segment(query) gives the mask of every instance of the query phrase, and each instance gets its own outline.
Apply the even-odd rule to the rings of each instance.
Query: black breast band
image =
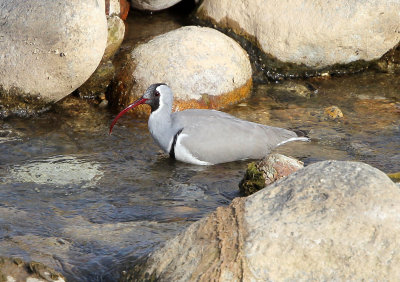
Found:
[[[180,134],[183,130],[183,128],[179,130],[174,136],[172,144],[170,150],[169,154],[172,159],[175,159],[175,148],[177,139]]]

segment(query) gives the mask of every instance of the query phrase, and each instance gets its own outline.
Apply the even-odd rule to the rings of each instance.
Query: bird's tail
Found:
[[[291,130],[296,133],[297,137],[293,137],[283,141],[278,144],[277,146],[280,146],[286,143],[294,141],[300,141],[307,142],[311,141],[310,137],[308,136],[309,132],[310,131],[302,130]]]

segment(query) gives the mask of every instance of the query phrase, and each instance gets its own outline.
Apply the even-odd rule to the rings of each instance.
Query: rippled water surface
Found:
[[[229,204],[232,199],[238,195],[238,184],[244,172],[247,162],[238,162],[206,167],[195,166],[172,161],[160,152],[147,131],[147,122],[126,116],[119,121],[112,136],[108,136],[108,127],[114,115],[107,110],[70,97],[53,111],[29,120],[15,119],[0,121],[0,255],[15,256],[42,262],[62,272],[71,281],[113,281],[118,275],[118,267],[133,261],[173,236],[189,224],[222,205]],[[273,85],[255,85],[252,98],[225,111],[249,120],[282,127],[308,129],[313,140],[309,143],[289,144],[277,151],[299,158],[307,164],[320,160],[331,159],[364,161],[386,172],[400,171],[400,101],[398,76],[385,74],[364,73],[357,75],[320,80],[308,80],[318,91],[309,99],[290,99],[284,90],[276,90]],[[324,114],[324,108],[333,105],[338,106],[342,110],[344,118],[337,120],[328,120]]]

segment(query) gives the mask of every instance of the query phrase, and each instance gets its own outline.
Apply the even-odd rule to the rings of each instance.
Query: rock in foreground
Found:
[[[122,67],[117,67],[117,72],[109,99],[113,106],[124,107],[131,103],[142,95],[149,85],[160,82],[168,84],[174,92],[174,110],[181,110],[189,108],[211,108],[218,109],[241,100],[249,95],[252,83],[251,77],[252,73],[250,62],[247,53],[232,39],[220,32],[213,29],[193,26],[186,26],[155,37],[146,43],[139,45],[127,54],[119,54],[127,57],[121,59]],[[146,106],[135,109],[135,113],[148,110]]]
[[[150,255],[142,266],[126,272],[121,281],[136,281],[145,278],[155,278],[161,281],[186,281],[190,280],[211,281],[247,281],[346,280],[397,280],[400,274],[400,190],[384,173],[366,164],[353,162],[323,161],[299,170],[286,178],[251,196],[234,200],[230,206],[219,208],[209,216],[193,224],[184,232],[166,243],[166,246]]]

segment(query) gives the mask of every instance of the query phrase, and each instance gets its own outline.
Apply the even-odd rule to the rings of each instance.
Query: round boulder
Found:
[[[47,102],[55,102],[69,94],[86,81],[95,70],[103,56],[107,40],[107,25],[104,1],[95,0],[87,1],[74,0],[70,1],[54,0],[0,0],[0,98],[7,95],[26,96],[35,96]]]
[[[361,60],[370,61],[379,58],[398,43],[400,39],[400,5],[400,1],[352,0],[341,1],[340,5],[334,1],[324,1],[290,0],[284,1],[266,0],[241,0],[237,1],[225,0],[204,0],[198,10],[197,15],[202,19],[208,20],[223,28],[232,29],[236,33],[243,36],[257,44],[262,51],[285,63],[292,63],[318,69],[337,64],[346,64]]]
[[[122,66],[117,66],[117,73],[114,80],[112,92],[109,98],[111,104],[125,107],[142,95],[149,85],[160,82],[168,84],[173,90],[175,99],[174,104],[174,110],[180,110],[191,108],[211,108],[218,109],[241,100],[249,95],[252,83],[251,77],[252,73],[251,67],[247,53],[232,39],[220,32],[210,28],[191,26],[186,26],[155,37],[146,43],[138,45],[131,51],[121,54],[120,59]],[[140,113],[148,113],[148,107],[139,107],[133,112]]]
[[[131,6],[134,8],[141,10],[156,11],[166,9],[176,4],[182,0],[131,0]]]

